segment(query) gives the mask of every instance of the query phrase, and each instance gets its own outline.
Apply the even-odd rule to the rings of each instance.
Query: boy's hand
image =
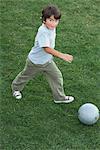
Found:
[[[62,54],[61,58],[66,61],[70,63],[72,62],[73,58],[73,56],[68,54]]]

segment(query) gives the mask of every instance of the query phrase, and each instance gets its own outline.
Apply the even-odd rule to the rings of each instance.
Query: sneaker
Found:
[[[22,93],[21,95],[20,91],[14,91],[13,96],[17,99],[21,99],[22,97]]]
[[[72,103],[70,102],[74,101],[74,97],[70,96],[65,96],[65,100],[54,100],[55,103]]]

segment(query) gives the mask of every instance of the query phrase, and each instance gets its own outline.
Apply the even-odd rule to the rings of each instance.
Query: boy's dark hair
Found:
[[[53,14],[55,19],[60,19],[61,17],[61,13],[57,6],[49,5],[51,6],[48,6],[42,10],[42,22],[45,21],[46,21],[46,19],[51,17]]]

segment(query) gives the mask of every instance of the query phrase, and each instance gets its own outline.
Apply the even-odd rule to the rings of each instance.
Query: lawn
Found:
[[[90,102],[96,105],[100,110],[100,44],[100,15],[99,0],[62,0],[64,1],[56,0],[47,1],[43,0],[39,1],[35,0],[0,0],[1,21],[0,32],[1,37],[0,54],[0,138],[1,146],[0,150],[100,150],[100,118],[97,123],[92,126],[87,126],[80,123],[77,117],[77,112],[80,106],[85,103]],[[64,86],[66,94],[75,96],[75,102],[68,104],[54,104],[52,95],[51,90],[44,76],[40,74],[34,79],[28,82],[23,91],[23,97],[21,101],[16,101],[12,96],[11,85],[12,81],[19,72],[23,69],[25,62],[27,56],[30,50],[33,45],[35,36],[38,28],[41,24],[41,11],[43,7],[50,3],[58,5],[62,13],[62,18],[58,27],[57,30],[56,49],[62,52],[72,54],[75,60],[70,64],[58,58],[54,58],[56,62],[63,74],[64,80]]]

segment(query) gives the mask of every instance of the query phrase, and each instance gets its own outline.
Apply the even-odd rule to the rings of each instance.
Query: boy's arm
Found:
[[[48,47],[44,47],[44,49],[47,53],[52,54],[52,55],[60,58],[71,63],[73,59],[73,56],[71,55],[62,53],[54,49]]]

